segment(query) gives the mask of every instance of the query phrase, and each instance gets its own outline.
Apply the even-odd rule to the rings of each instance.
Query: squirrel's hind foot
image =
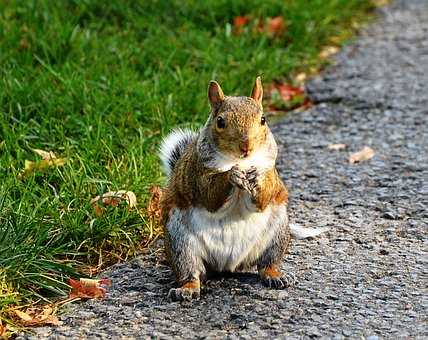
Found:
[[[171,288],[168,294],[168,299],[171,301],[190,301],[193,299],[199,299],[200,297],[200,282],[198,281],[191,281],[184,283],[181,287],[177,288]]]
[[[288,287],[293,286],[297,284],[297,280],[295,275],[289,273],[287,274],[282,273],[274,266],[270,266],[262,270],[260,270],[260,274],[262,281],[264,285],[270,288],[277,289],[284,289]]]

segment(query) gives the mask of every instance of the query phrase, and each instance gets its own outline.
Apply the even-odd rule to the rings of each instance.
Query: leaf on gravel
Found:
[[[62,166],[66,163],[67,159],[65,158],[57,158],[54,152],[50,151],[46,151],[39,149],[32,149],[35,153],[42,157],[42,160],[36,161],[25,160],[24,168],[18,176],[19,179],[23,178],[27,176],[31,173],[38,170],[42,171],[48,168],[58,166]]]
[[[160,202],[162,194],[162,189],[158,186],[153,186],[149,189],[152,195],[149,201],[147,209],[147,212],[149,219],[155,222],[159,223],[161,218],[161,211]]]
[[[341,150],[345,150],[347,147],[347,145],[342,143],[337,143],[339,144],[332,144],[328,145],[328,149],[331,150],[335,150],[337,151]]]
[[[339,52],[339,47],[335,46],[326,46],[328,47],[323,48],[319,54],[319,57],[323,59],[326,59]]]
[[[363,149],[350,155],[349,160],[350,163],[352,164],[361,162],[366,161],[372,158],[375,154],[374,150],[369,147],[365,146]]]
[[[49,305],[46,305],[41,307],[33,307],[27,308],[25,312],[17,309],[14,311],[16,315],[24,326],[31,327],[46,325],[58,325],[61,323],[55,315],[56,309]]]
[[[97,196],[91,200],[91,203],[94,208],[96,215],[98,216],[102,215],[103,211],[102,206],[106,206],[111,205],[109,206],[117,207],[121,201],[126,201],[130,209],[136,206],[137,202],[136,195],[132,191],[120,190],[118,191],[113,191],[102,194]]]
[[[80,278],[80,280],[69,279],[69,284],[72,288],[68,298],[74,299],[72,298],[90,299],[99,298],[104,298],[106,293],[106,289],[100,286],[102,284],[111,286],[111,280],[107,279],[90,279]]]

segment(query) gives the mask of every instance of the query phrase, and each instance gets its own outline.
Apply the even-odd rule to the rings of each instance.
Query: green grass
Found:
[[[0,278],[2,284],[0,310],[11,304],[65,294],[67,287],[63,282],[68,276],[75,276],[80,264],[112,263],[134,253],[151,231],[144,214],[150,185],[163,182],[156,151],[160,140],[173,126],[199,126],[206,118],[209,110],[206,97],[207,82],[211,79],[218,79],[226,93],[248,94],[256,75],[262,75],[265,85],[275,79],[288,80],[297,72],[318,68],[325,63],[318,55],[322,47],[350,35],[353,23],[364,20],[372,6],[369,0],[281,0],[153,1],[30,0],[24,1],[2,0],[0,4]],[[285,18],[287,29],[282,37],[270,38],[247,27],[240,36],[233,35],[233,17],[247,14],[260,19],[281,15]],[[91,198],[102,192],[120,189],[133,190],[139,199],[138,210],[110,208],[100,217],[96,217],[90,204]],[[52,150],[59,156],[70,159],[65,166],[34,173],[22,179],[17,179],[25,161],[38,159],[31,148]]]

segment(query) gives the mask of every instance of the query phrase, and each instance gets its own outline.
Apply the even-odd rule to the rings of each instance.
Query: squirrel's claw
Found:
[[[297,284],[297,280],[295,276],[292,274],[284,274],[280,277],[266,277],[262,279],[262,283],[266,286],[270,288],[277,289],[283,289]]]
[[[200,297],[200,289],[198,288],[171,288],[168,294],[168,299],[171,301],[190,301],[193,299],[199,299]]]
[[[240,189],[242,190],[246,190],[248,185],[246,174],[241,170],[240,170],[238,166],[231,167],[231,171],[229,179],[231,183],[231,184],[236,186]]]

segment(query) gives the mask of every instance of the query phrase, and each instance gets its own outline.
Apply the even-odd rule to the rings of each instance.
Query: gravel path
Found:
[[[136,338],[155,337],[218,338],[349,338],[428,338],[427,310],[428,262],[427,254],[428,194],[428,1],[402,0],[382,11],[380,20],[364,32],[359,40],[337,56],[337,63],[322,76],[308,84],[308,91],[317,105],[309,111],[289,115],[273,128],[281,149],[279,168],[291,191],[291,220],[312,227],[329,226],[333,229],[327,234],[312,240],[295,241],[283,267],[296,273],[300,281],[298,286],[282,291],[266,290],[252,274],[227,277],[207,282],[200,301],[190,303],[169,303],[165,297],[173,282],[169,268],[158,261],[160,257],[155,249],[131,262],[115,266],[106,273],[115,282],[106,300],[74,304],[62,317],[63,325],[56,328],[42,328],[37,330],[38,337],[64,338]],[[377,152],[373,159],[365,163],[349,165],[348,154],[367,145]],[[331,143],[346,143],[350,148],[345,151],[331,151],[326,147]]]

